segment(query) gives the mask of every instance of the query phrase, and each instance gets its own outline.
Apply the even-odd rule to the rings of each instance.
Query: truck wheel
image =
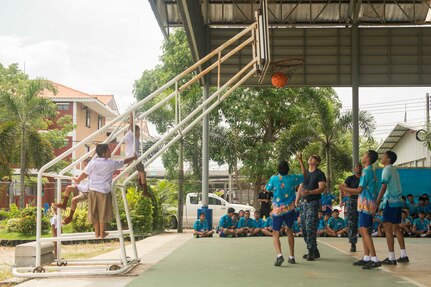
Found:
[[[172,215],[169,217],[169,221],[168,228],[171,229],[177,229],[178,225],[178,222],[176,216]]]

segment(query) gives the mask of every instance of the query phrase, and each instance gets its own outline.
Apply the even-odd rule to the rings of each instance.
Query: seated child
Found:
[[[88,221],[93,224],[96,238],[104,239],[108,234],[105,230],[105,224],[111,220],[113,215],[112,198],[111,192],[112,178],[115,171],[134,160],[136,156],[122,160],[115,160],[111,159],[111,151],[108,144],[98,144],[96,147],[96,152],[99,157],[92,160],[80,176],[76,179],[76,183],[80,184],[85,178],[89,177],[88,213]]]
[[[252,233],[253,236],[263,235],[263,233],[262,231],[265,227],[265,221],[261,218],[260,217],[260,213],[259,211],[255,211],[254,214],[254,219],[253,221],[254,229]]]
[[[292,227],[292,231],[295,237],[300,237],[302,236],[302,232],[301,225],[300,217],[297,217],[297,219],[294,223]]]
[[[89,184],[88,179],[83,179],[80,183],[76,185],[74,184],[67,186],[64,195],[62,203],[53,203],[52,206],[57,208],[66,209],[69,198],[71,193],[75,194],[78,191],[78,195],[73,197],[71,203],[69,216],[64,219],[62,223],[66,225],[70,223],[72,220],[78,203],[84,201],[88,200]],[[84,170],[88,164],[91,160],[91,158],[84,159],[83,166]]]
[[[272,224],[273,224],[272,220],[272,216],[271,215],[266,219],[265,223],[265,227],[261,229],[261,232],[266,236],[272,236],[273,229],[272,228]]]
[[[226,214],[221,217],[219,221],[219,225],[217,231],[220,237],[226,237],[230,238],[234,236],[236,237],[237,235],[237,227],[234,223],[232,219],[232,217],[235,213],[235,209],[231,207],[229,207]]]
[[[245,216],[239,220],[237,228],[237,234],[243,236],[249,236],[253,235],[253,232],[255,228],[254,224],[253,219],[250,218],[250,211],[248,210],[245,211]]]
[[[324,192],[321,195],[321,200],[322,210],[323,214],[331,214],[333,202],[336,198],[334,195],[328,192],[328,188],[325,188]]]
[[[317,236],[322,236],[326,235],[326,225],[327,223],[323,217],[323,213],[320,209],[318,212],[318,221]]]
[[[413,234],[414,234],[419,237],[425,237],[430,235],[431,234],[430,227],[429,228],[430,222],[426,219],[425,218],[425,214],[422,210],[420,213],[419,211],[419,218],[414,219],[413,224],[413,231],[412,229]]]
[[[203,237],[212,237],[214,232],[213,230],[209,230],[208,223],[205,218],[205,213],[201,213],[199,219],[195,221],[194,226],[193,225],[194,232],[193,233],[196,238]]]
[[[334,209],[332,213],[332,217],[329,219],[327,227],[327,232],[328,236],[335,237],[347,236],[347,230],[344,219],[340,218],[338,209]]]
[[[402,214],[401,222],[399,225],[402,231],[404,236],[410,236],[412,232],[411,227],[412,229],[412,222],[407,218],[407,214],[403,209],[401,216]]]

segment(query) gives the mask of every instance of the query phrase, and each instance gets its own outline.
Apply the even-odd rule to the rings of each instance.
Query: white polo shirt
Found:
[[[126,158],[129,158],[134,156],[135,155],[139,155],[140,151],[140,142],[134,135],[130,129],[126,134],[125,137],[125,154]],[[134,142],[135,144],[135,151],[133,148]]]
[[[84,171],[88,175],[89,179],[89,190],[95,191],[103,193],[109,193],[111,190],[112,179],[114,172],[124,166],[124,160],[116,160],[109,158],[96,158],[91,160]]]

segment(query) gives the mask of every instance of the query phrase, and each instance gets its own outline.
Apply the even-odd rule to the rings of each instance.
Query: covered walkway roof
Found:
[[[352,63],[353,51],[356,47],[358,51],[359,86],[431,86],[431,0],[387,0],[383,1],[329,0],[277,0],[268,2],[271,52],[273,61],[301,58],[305,61],[303,68],[297,70],[288,86],[352,86]],[[254,11],[259,9],[259,1],[235,0],[194,0],[149,0],[164,36],[168,36],[170,27],[185,26],[194,59],[199,59],[223,43],[237,33],[244,27],[255,21]],[[223,81],[228,79],[247,61],[252,49],[243,52],[228,62],[228,66],[223,72]],[[352,29],[358,27],[358,42],[353,41]],[[246,85],[257,85],[257,79],[251,79]],[[270,85],[270,75],[267,75],[264,85]],[[215,85],[216,78],[213,74],[209,83]]]

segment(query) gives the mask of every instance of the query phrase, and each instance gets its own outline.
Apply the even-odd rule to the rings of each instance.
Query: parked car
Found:
[[[240,210],[249,210],[252,214],[255,210],[255,208],[249,205],[229,203],[224,199],[214,194],[209,193],[208,198],[209,203],[208,206],[212,210],[213,216],[213,228],[217,227],[220,219],[227,211],[230,207],[234,208],[237,213]],[[183,212],[183,226],[187,228],[192,228],[194,223],[197,219],[197,213],[198,209],[202,207],[202,193],[189,193],[186,197]],[[178,218],[176,213],[172,214],[171,221],[171,228],[176,228],[178,223]],[[175,210],[175,208],[171,206],[170,210]]]

